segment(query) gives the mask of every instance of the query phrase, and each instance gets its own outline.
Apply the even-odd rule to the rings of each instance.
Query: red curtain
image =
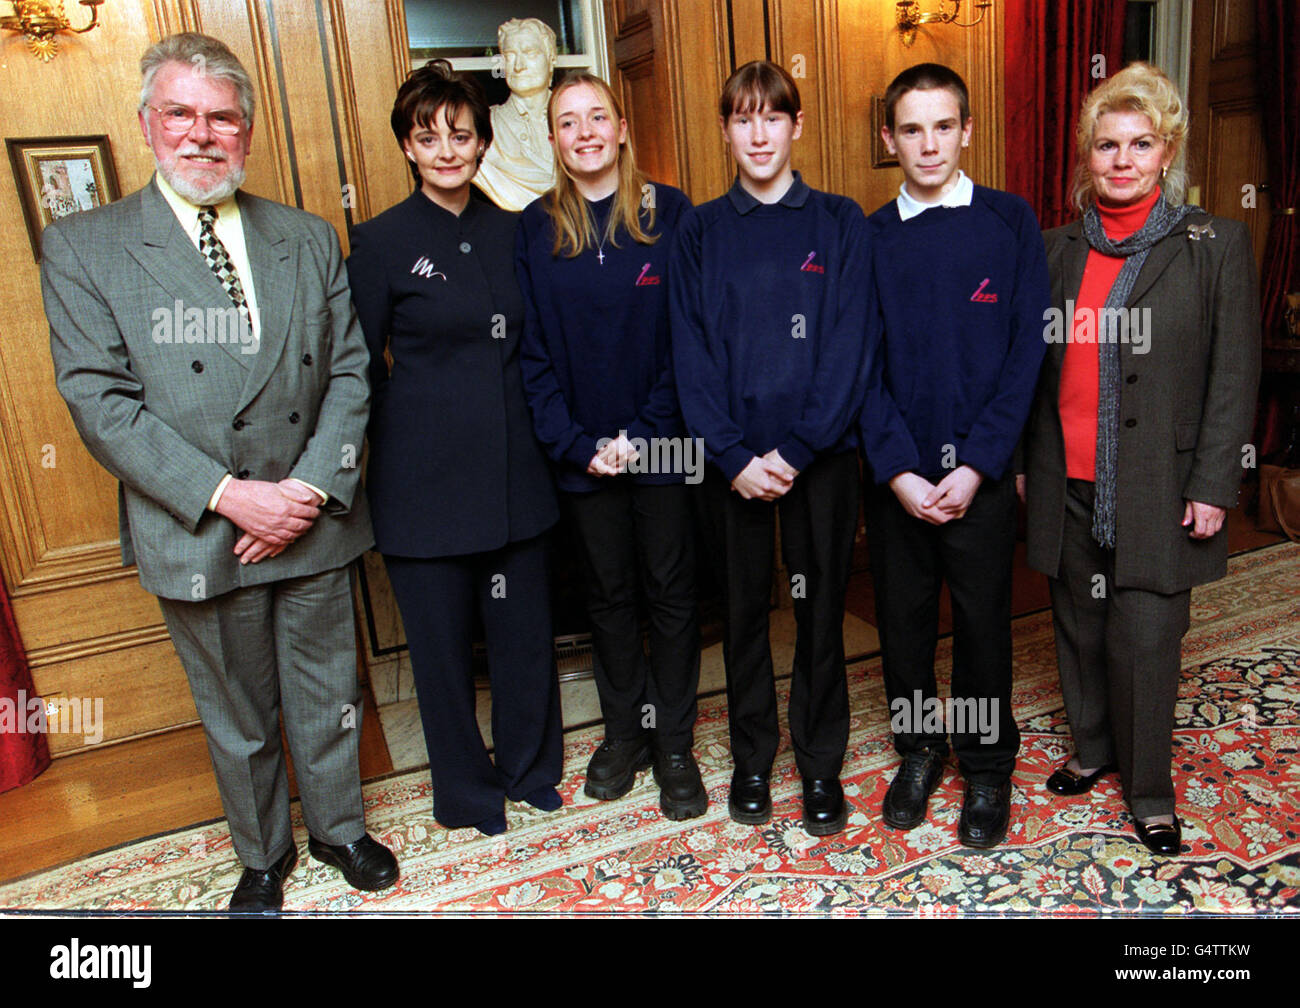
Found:
[[[1122,68],[1125,0],[1005,0],[1005,103],[1006,189],[1025,198],[1035,211],[1044,230],[1064,224],[1079,216],[1068,204],[1075,159],[1074,133],[1083,99],[1101,80]],[[1097,57],[1104,57],[1104,69]]]
[[[26,784],[46,769],[51,761],[47,738],[43,731],[28,731],[37,724],[29,723],[29,704],[37,697],[5,586],[0,581],[0,708],[8,708],[0,713],[0,793]],[[38,724],[44,726],[43,718]]]
[[[1271,196],[1274,212],[1262,262],[1261,299],[1263,331],[1268,338],[1277,339],[1282,333],[1286,292],[1300,292],[1300,247],[1297,214],[1300,210],[1300,4],[1273,0],[1256,0],[1258,43],[1258,71]]]

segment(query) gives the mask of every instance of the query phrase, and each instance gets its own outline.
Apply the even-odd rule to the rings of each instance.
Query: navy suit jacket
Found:
[[[552,477],[534,434],[525,399],[519,361],[524,306],[513,267],[517,215],[473,198],[458,218],[419,192],[355,229],[347,265],[354,303],[369,349],[373,402],[367,484],[378,551],[391,555],[424,559],[484,552],[540,534],[558,520],[558,509]]]

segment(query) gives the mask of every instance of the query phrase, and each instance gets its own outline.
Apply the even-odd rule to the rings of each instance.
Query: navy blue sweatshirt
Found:
[[[1044,312],[1051,300],[1043,239],[1034,212],[1021,197],[976,185],[970,207],[933,207],[903,222],[893,200],[870,216],[876,296],[884,322],[883,353],[874,361],[860,419],[863,452],[878,484],[910,470],[936,483],[959,465],[968,465],[992,480],[1004,476],[1029,412],[1046,346],[1043,338]]]
[[[630,438],[681,438],[685,436],[672,375],[667,302],[668,261],[677,224],[692,205],[676,187],[654,184],[654,244],[638,244],[621,228],[610,241],[572,258],[552,255],[555,230],[541,198],[523,210],[516,237],[515,266],[527,309],[520,355],[526,392],[537,436],[555,464],[558,487],[569,492],[590,492],[611,479],[586,473],[600,438],[614,439],[623,430]],[[643,484],[682,483],[686,473],[636,473],[621,477]],[[615,197],[587,203],[594,216],[596,234],[603,235]]]
[[[726,194],[693,210],[681,224],[669,270],[675,372],[683,412],[689,432],[704,439],[707,458],[731,481],[754,459],[776,448],[788,464],[801,471],[818,456],[857,448],[855,418],[865,385],[869,357],[878,335],[871,305],[871,254],[865,218],[853,200],[809,188],[796,171],[794,184],[776,204],[762,204],[736,182]]]

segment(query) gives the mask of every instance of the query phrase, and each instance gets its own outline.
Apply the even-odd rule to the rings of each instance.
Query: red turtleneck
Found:
[[[1064,436],[1067,477],[1095,481],[1097,428],[1099,395],[1099,354],[1096,342],[1075,342],[1067,343],[1060,380],[1059,410]],[[1106,256],[1094,250],[1089,250],[1079,292],[1075,300],[1074,339],[1080,335],[1081,319],[1091,315],[1092,325],[1087,328],[1095,338],[1097,320],[1125,259]],[[1158,186],[1143,200],[1124,206],[1113,207],[1097,204],[1104,231],[1113,242],[1121,241],[1142,227],[1160,195]]]

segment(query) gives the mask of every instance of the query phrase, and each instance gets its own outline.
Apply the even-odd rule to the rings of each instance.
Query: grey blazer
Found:
[[[136,563],[143,588],[166,598],[192,600],[214,597],[235,588],[313,574],[347,564],[373,543],[364,493],[359,492],[360,457],[369,408],[368,351],[354,315],[337,236],[328,222],[299,210],[242,193],[237,195],[260,313],[260,347],[252,354],[239,342],[205,342],[202,328],[177,327],[187,309],[229,308],[230,300],[153,182],[118,202],[56,221],[44,231],[41,277],[57,386],[90,453],[119,480],[119,516],[123,564]],[[241,566],[232,551],[241,531],[205,507],[225,473],[274,482],[292,475],[326,492],[330,500],[311,529],[276,558]]]
[[[1236,506],[1246,446],[1251,437],[1260,369],[1260,339],[1257,273],[1247,229],[1239,222],[1196,212],[1150,250],[1128,302],[1129,308],[1151,309],[1146,353],[1135,352],[1135,344],[1121,345],[1121,384],[1117,500],[1116,582],[1120,586],[1171,594],[1218,578],[1226,572],[1227,528],[1209,540],[1191,540],[1181,522],[1187,499],[1230,509]],[[1029,565],[1055,578],[1059,574],[1066,480],[1063,434],[1058,406],[1065,344],[1050,342],[1025,436]],[[1054,304],[1060,310],[1078,295],[1089,249],[1079,221],[1044,233]],[[1208,224],[1212,228],[1193,241],[1189,228]]]

